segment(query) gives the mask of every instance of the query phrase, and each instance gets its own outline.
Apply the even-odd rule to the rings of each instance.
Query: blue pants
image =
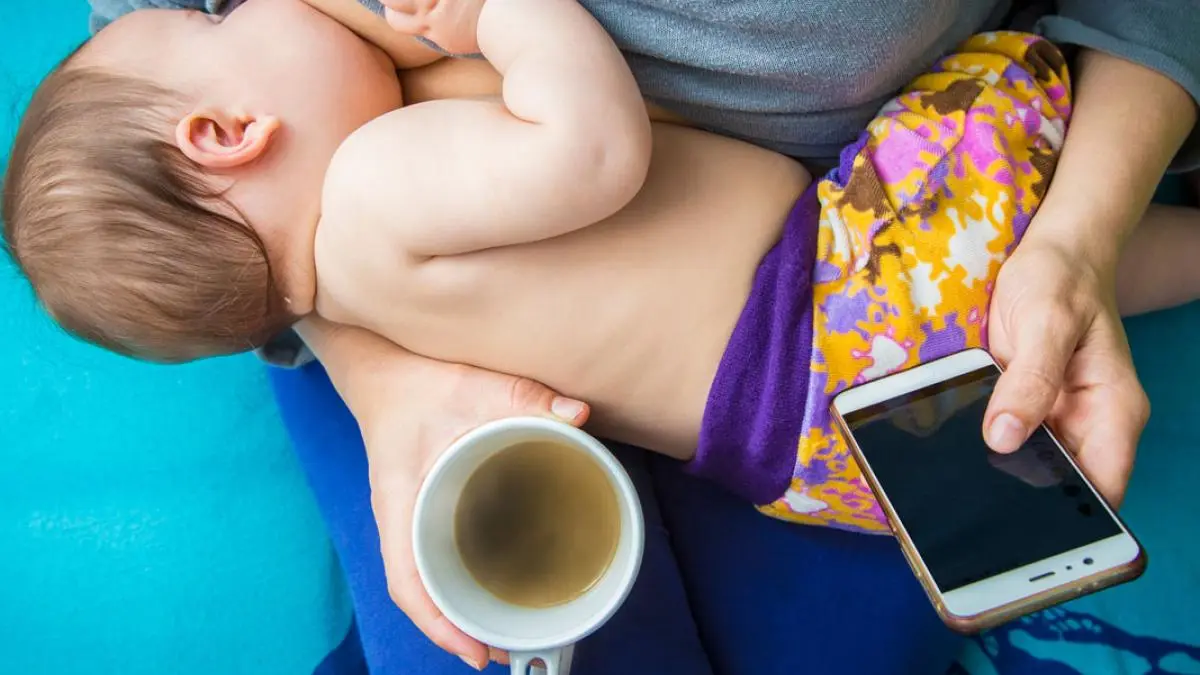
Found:
[[[572,675],[643,673],[670,675],[805,674],[843,673],[940,675],[947,671],[962,643],[940,624],[892,539],[775,522],[712,485],[683,474],[677,463],[634,448],[615,447],[640,494],[647,524],[644,566],[629,599],[611,621],[578,647]],[[295,371],[274,370],[271,376],[280,409],[349,580],[363,655],[370,672],[377,675],[435,675],[471,672],[462,662],[431,644],[389,600],[369,495],[366,458],[357,426],[318,365]],[[362,662],[343,647],[324,664],[321,672],[336,675],[362,672]],[[487,672],[504,673],[508,670],[494,664]]]

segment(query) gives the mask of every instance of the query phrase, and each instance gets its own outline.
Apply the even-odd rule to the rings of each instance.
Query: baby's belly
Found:
[[[782,224],[809,177],[799,165],[780,156],[737,142],[671,126],[656,129],[654,161],[644,189],[626,209],[607,221],[549,241],[423,262],[390,310],[380,330],[416,353],[530,377],[592,404],[596,433],[687,457],[693,451],[708,391],[729,337],[745,303],[759,260],[778,239]]]

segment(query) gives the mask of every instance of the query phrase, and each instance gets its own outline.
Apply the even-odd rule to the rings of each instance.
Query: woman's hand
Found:
[[[553,417],[577,426],[585,421],[588,409],[580,403],[557,398],[553,391],[533,381],[470,367],[427,361],[416,367],[404,366],[405,371],[387,374],[377,398],[359,422],[369,457],[373,509],[378,526],[389,591],[393,600],[432,641],[479,669],[490,659],[506,662],[506,656],[466,636],[446,619],[429,598],[417,572],[412,547],[412,519],[418,489],[437,457],[460,436],[483,423],[507,417],[527,415]]]
[[[1132,467],[1139,438],[1149,416],[1149,403],[1137,377],[1123,328],[1117,313],[1113,272],[1090,263],[1078,253],[1035,241],[1021,244],[1000,272],[989,315],[989,347],[1008,368],[998,383],[985,418],[985,439],[998,452],[1011,452],[1020,447],[1037,424],[1048,418],[1063,442],[1076,453],[1082,469],[1114,506],[1121,501]]]
[[[1133,366],[1127,341],[1116,308],[1115,271],[1122,245],[1142,217],[1159,180],[1196,122],[1196,103],[1179,85],[1155,71],[1104,53],[1084,49],[1074,63],[1075,107],[1057,169],[1045,198],[1016,251],[1001,269],[991,304],[989,332],[991,350],[1009,367],[998,383],[985,418],[984,434],[992,448],[1000,452],[1015,450],[1047,415],[1092,481],[1114,505],[1122,499],[1149,407]]]
[[[470,638],[442,615],[427,594],[417,572],[411,546],[413,512],[419,487],[435,459],[455,440],[478,425],[501,418],[526,415],[551,417],[577,426],[585,422],[589,411],[585,404],[558,396],[545,386],[523,378],[429,360],[414,355],[365,330],[340,326],[317,319],[308,319],[299,328],[301,335],[325,366],[333,382],[359,423],[368,454],[373,505],[391,597],[416,626],[438,645],[480,670],[490,660],[506,661],[507,655]]]

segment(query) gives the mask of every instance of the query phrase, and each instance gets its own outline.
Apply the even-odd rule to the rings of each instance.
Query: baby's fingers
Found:
[[[418,0],[380,0],[381,4],[386,8],[396,12],[400,12],[410,14],[415,14],[418,10]]]
[[[416,12],[409,12],[388,7],[385,11],[385,18],[390,27],[400,33],[415,36],[422,36],[429,32],[428,22]]]

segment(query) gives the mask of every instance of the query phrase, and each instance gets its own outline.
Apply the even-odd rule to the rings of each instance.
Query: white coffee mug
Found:
[[[419,575],[431,599],[449,620],[467,634],[485,644],[510,652],[513,675],[526,675],[533,659],[542,660],[549,675],[568,675],[574,644],[604,624],[625,600],[639,571],[644,547],[644,524],[639,500],[630,478],[617,460],[596,438],[571,426],[543,418],[523,417],[504,419],[478,427],[458,440],[436,461],[420,489],[414,514],[413,549]],[[563,604],[541,608],[523,607],[505,602],[481,587],[463,565],[454,537],[454,513],[463,490],[474,469],[501,450],[530,441],[549,441],[596,459],[605,472],[618,498],[620,525],[618,544],[612,562],[597,582],[581,596]]]

